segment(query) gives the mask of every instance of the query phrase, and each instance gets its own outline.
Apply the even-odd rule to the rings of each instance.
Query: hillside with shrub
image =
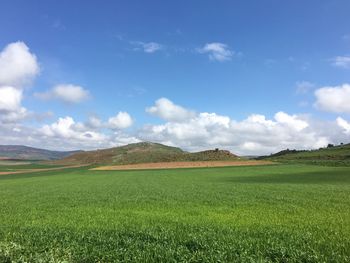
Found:
[[[67,157],[55,162],[59,164],[89,164],[93,165],[98,164],[111,165],[134,164],[143,163],[166,162],[189,161],[225,161],[236,160],[240,158],[228,151],[216,149],[192,153],[184,151],[180,148],[149,142],[141,142],[139,143],[131,144],[124,146],[106,149],[91,151],[80,152]]]

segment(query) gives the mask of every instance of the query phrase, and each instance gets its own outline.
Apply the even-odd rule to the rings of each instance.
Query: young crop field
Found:
[[[86,167],[21,174],[0,175],[0,262],[280,262],[350,262],[350,168],[294,164],[276,165],[181,169],[114,171],[92,171]]]

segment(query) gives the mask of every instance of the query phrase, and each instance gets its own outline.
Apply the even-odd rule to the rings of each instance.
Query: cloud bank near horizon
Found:
[[[60,116],[50,123],[43,123],[35,117],[43,114],[23,107],[23,102],[26,98],[25,94],[31,93],[33,97],[45,100],[56,100],[71,104],[74,108],[88,99],[93,99],[91,92],[78,84],[66,84],[58,83],[45,92],[36,92],[35,88],[29,89],[40,72],[40,64],[36,56],[24,42],[14,42],[6,46],[0,53],[0,144],[22,144],[38,147],[61,150],[84,149],[84,150],[117,146],[147,140],[180,147],[190,151],[195,151],[218,147],[227,149],[239,154],[248,155],[267,154],[287,148],[294,149],[313,149],[323,147],[330,143],[350,142],[350,123],[345,117],[339,115],[350,113],[350,84],[321,87],[315,90],[315,108],[319,110],[338,114],[333,120],[318,120],[308,114],[296,114],[280,111],[275,113],[271,118],[259,113],[252,113],[241,121],[215,112],[199,112],[175,103],[168,98],[162,97],[155,101],[153,105],[140,110],[151,116],[158,118],[157,124],[141,124],[135,127],[135,118],[125,110],[113,109],[115,114],[104,119],[94,116],[88,117],[86,121],[75,120],[72,116]],[[199,52],[208,55],[210,59],[222,62],[230,59],[234,53],[220,43],[212,43],[204,46]],[[300,82],[300,93],[304,93],[315,86],[307,82]]]

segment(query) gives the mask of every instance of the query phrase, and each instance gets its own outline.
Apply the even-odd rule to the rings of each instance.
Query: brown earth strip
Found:
[[[169,162],[149,163],[133,164],[125,165],[107,166],[103,166],[91,169],[92,170],[129,170],[150,169],[168,169],[185,168],[214,167],[237,166],[247,166],[262,165],[275,164],[270,161],[264,161],[248,160],[246,161],[207,161],[185,162]]]
[[[60,170],[65,169],[72,168],[76,168],[81,167],[86,165],[73,165],[71,166],[58,167],[52,168],[34,169],[26,169],[14,171],[7,172],[0,172],[0,175],[20,174],[23,173],[30,173],[46,171]]]

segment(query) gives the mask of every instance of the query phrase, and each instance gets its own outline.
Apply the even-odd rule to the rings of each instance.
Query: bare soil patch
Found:
[[[133,164],[123,165],[107,166],[103,166],[91,169],[92,170],[129,170],[150,169],[167,169],[186,168],[209,167],[213,167],[236,166],[245,166],[264,165],[273,164],[273,162],[269,161],[246,160],[248,161],[207,161],[185,162],[167,162],[149,163]]]

